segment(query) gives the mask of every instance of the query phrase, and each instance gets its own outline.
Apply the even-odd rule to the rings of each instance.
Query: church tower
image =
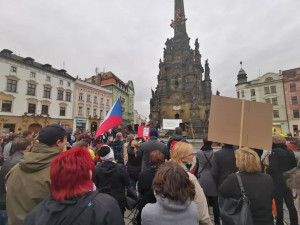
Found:
[[[152,97],[150,101],[150,119],[153,126],[162,125],[162,119],[181,119],[185,125],[188,136],[198,138],[207,135],[208,124],[208,120],[211,98],[211,87],[210,70],[208,60],[205,61],[205,71],[202,65],[202,56],[200,52],[198,38],[195,40],[194,49],[190,48],[190,39],[186,31],[186,20],[183,0],[175,0],[174,20],[173,18],[170,25],[174,30],[174,36],[166,41],[162,59],[159,60],[159,73],[157,77],[158,83],[155,91],[152,90]]]

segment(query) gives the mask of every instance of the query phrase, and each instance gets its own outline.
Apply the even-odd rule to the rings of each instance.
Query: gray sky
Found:
[[[49,1],[39,0],[0,0],[0,49],[8,48],[19,55],[25,57],[29,56],[41,63],[48,63],[57,68],[62,68],[64,61],[66,70],[72,75],[84,78],[95,74],[96,66],[102,71],[111,71],[124,81],[133,80],[135,87],[135,107],[140,113],[148,117],[149,111],[150,88],[155,88],[157,84],[158,64],[159,60],[163,55],[163,49],[166,39],[173,36],[173,30],[169,25],[174,14],[174,0],[53,0]],[[195,38],[199,38],[203,67],[206,57],[210,62],[213,93],[218,89],[224,96],[235,97],[236,76],[240,68],[239,62],[243,60],[243,67],[248,74],[248,79],[253,79],[267,72],[276,72],[283,70],[300,67],[300,0],[185,0],[185,11],[187,19],[187,31],[191,41],[190,45],[193,49]]]

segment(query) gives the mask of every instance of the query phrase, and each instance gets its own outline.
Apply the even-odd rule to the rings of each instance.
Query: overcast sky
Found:
[[[50,64],[57,69],[62,68],[65,62],[65,68],[71,76],[85,78],[95,74],[96,66],[101,71],[111,71],[124,81],[133,80],[135,88],[135,110],[148,117],[150,108],[149,104],[151,89],[157,86],[158,63],[163,54],[163,49],[166,39],[173,36],[173,29],[169,26],[174,14],[174,0],[53,0],[49,1],[39,0],[0,0],[0,49],[7,48],[21,56],[34,58],[37,62]],[[185,11],[187,19],[187,32],[191,40],[190,45],[194,49],[194,41],[198,36],[203,67],[206,57],[210,62],[213,93],[218,89],[224,96],[235,97],[235,85],[237,81],[237,74],[240,68],[239,62],[243,60],[243,67],[247,73],[249,81],[267,72],[276,72],[293,68],[300,67],[300,0],[185,0]]]

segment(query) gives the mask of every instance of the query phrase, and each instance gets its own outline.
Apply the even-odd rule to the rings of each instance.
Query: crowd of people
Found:
[[[113,130],[96,138],[93,133],[73,133],[71,129],[65,129],[57,124],[51,124],[41,129],[37,135],[30,131],[25,131],[21,134],[11,134],[1,139],[0,152],[0,224],[8,225],[60,224],[64,225],[79,224],[124,224],[124,214],[127,209],[132,210],[127,198],[128,193],[136,193],[137,199],[134,205],[136,224],[151,225],[185,224],[216,225],[232,225],[221,217],[226,200],[231,198],[238,199],[243,195],[237,175],[241,178],[245,193],[250,202],[250,210],[254,225],[283,225],[283,202],[287,205],[291,225],[298,225],[298,216],[294,201],[295,193],[299,193],[300,185],[300,163],[296,160],[294,152],[287,148],[285,138],[278,135],[272,137],[272,151],[266,151],[244,147],[240,148],[224,143],[221,149],[216,152],[212,147],[213,142],[204,137],[202,149],[196,149],[182,136],[182,130],[179,126],[166,144],[161,141],[157,130],[151,130],[148,139],[129,134],[125,139],[120,131]],[[210,219],[208,207],[212,206],[214,221]]]

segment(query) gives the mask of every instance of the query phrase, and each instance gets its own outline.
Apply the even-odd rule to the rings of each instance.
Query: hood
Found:
[[[272,144],[272,151],[275,152],[281,157],[287,156],[288,150],[286,144]]]
[[[154,194],[156,198],[157,202],[165,208],[172,211],[180,211],[184,210],[188,207],[190,206],[191,202],[192,201],[188,200],[184,203],[181,203],[173,201],[167,198],[164,198],[159,195],[156,195],[156,193],[154,190]]]
[[[184,139],[182,135],[178,134],[173,134],[172,139],[174,141],[182,141],[180,140]]]
[[[27,173],[31,173],[42,170],[43,169],[49,166],[50,162],[61,152],[59,149],[54,148],[42,143],[35,143],[35,144],[32,149],[31,152],[26,153],[19,163],[19,167],[25,172]]]
[[[117,171],[117,167],[118,165],[117,164],[113,162],[108,161],[106,162],[102,162],[99,167],[99,169],[103,175],[104,174],[109,175],[115,173],[116,169]]]

